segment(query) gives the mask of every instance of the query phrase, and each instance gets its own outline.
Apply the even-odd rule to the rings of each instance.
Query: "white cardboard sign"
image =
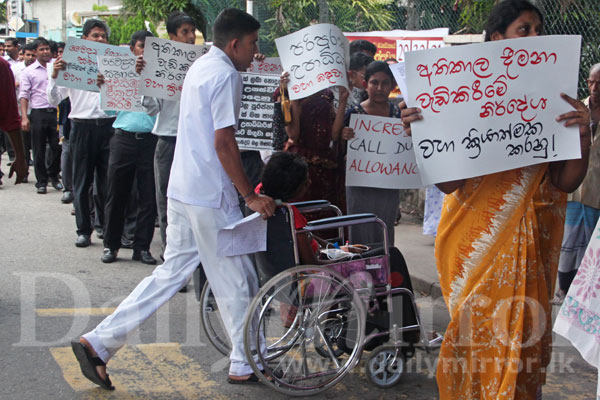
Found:
[[[66,70],[60,71],[56,80],[56,84],[60,86],[89,91],[99,92],[99,88],[96,84],[98,71],[97,56],[115,57],[132,55],[129,47],[123,47],[105,44],[87,40],[69,37],[65,46],[65,50],[62,57],[66,64]]]
[[[406,53],[406,72],[408,91],[408,104],[421,108],[423,119],[412,124],[413,143],[424,185],[473,177],[536,164],[580,157],[579,135],[577,127],[566,128],[554,119],[559,115],[574,109],[559,96],[561,92],[576,97],[581,41],[581,36],[541,36],[419,51]]]
[[[246,72],[251,73],[257,74],[280,75],[283,71],[283,67],[279,58],[277,57],[270,57],[265,59],[262,61],[258,61],[254,60],[251,65]]]
[[[343,86],[348,88],[347,73],[347,61],[349,57],[349,43],[339,28],[331,24],[317,24],[275,40],[277,49],[284,69],[290,73],[290,81],[288,85],[289,97],[292,100],[304,98],[332,86]]]
[[[208,52],[210,46],[204,45],[194,45],[153,37],[147,37],[145,43],[144,59],[146,64],[141,74],[141,93],[144,95],[171,100],[177,100],[181,97],[181,92],[184,79],[187,72],[195,60]]]
[[[390,118],[360,114],[351,114],[349,127],[354,130],[355,137],[349,140],[347,146],[346,177],[346,186],[357,186],[396,189],[408,189],[423,187],[415,158],[411,137],[407,136],[402,127],[402,121],[397,118]]]
[[[98,57],[99,72],[104,76],[104,83],[100,89],[101,107],[103,110],[124,111],[144,112],[145,110],[141,103],[141,95],[139,91],[140,77],[135,71],[136,57],[132,55],[119,57]]]

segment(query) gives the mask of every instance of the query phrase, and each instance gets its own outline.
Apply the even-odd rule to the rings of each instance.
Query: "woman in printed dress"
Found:
[[[436,259],[441,287],[451,318],[440,352],[436,375],[441,399],[541,399],[541,385],[545,383],[545,369],[551,358],[551,307],[549,302],[555,281],[563,229],[567,193],[576,189],[583,179],[587,168],[591,141],[589,112],[583,103],[562,94],[562,98],[575,108],[556,119],[565,126],[579,126],[582,159],[540,164],[473,178],[436,184],[446,195],[436,241]],[[543,26],[542,13],[526,0],[507,0],[497,4],[491,11],[486,29],[486,41],[541,35]],[[404,127],[410,131],[410,123],[423,118],[419,109],[409,108],[402,111]]]

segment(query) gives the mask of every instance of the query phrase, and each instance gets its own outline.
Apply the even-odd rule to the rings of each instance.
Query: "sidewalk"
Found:
[[[411,277],[414,290],[422,293],[433,298],[441,297],[442,295],[438,279],[434,253],[434,238],[431,236],[423,235],[422,224],[416,221],[402,219],[395,229],[395,245],[402,253],[406,261]]]

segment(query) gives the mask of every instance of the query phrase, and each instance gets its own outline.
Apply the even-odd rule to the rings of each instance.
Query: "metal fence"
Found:
[[[332,22],[346,32],[400,29],[412,30],[448,27],[451,34],[470,33],[481,33],[490,10],[498,0],[254,0],[253,5],[253,15],[262,23],[260,47],[262,52],[268,55],[275,55],[274,39],[307,26],[313,22]],[[532,0],[543,12],[545,19],[545,34],[569,34],[582,36],[582,53],[578,92],[580,98],[588,94],[586,80],[590,67],[594,64],[600,62],[600,0]],[[246,8],[246,0],[192,0],[204,13],[208,23],[209,40],[211,23],[222,8],[229,7]]]

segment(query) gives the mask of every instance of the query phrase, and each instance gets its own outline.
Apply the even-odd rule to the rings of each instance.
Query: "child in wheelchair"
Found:
[[[256,191],[286,203],[292,203],[303,195],[310,184],[307,164],[301,156],[294,153],[281,152],[274,154],[266,165],[264,170],[261,184],[257,186]],[[331,242],[325,241],[307,232],[300,231],[308,224],[306,217],[294,206],[290,205],[293,211],[294,225],[298,232],[296,237],[298,253],[301,264],[310,265],[319,265],[337,263],[345,259],[336,259],[332,260],[323,256],[321,250],[331,246]],[[412,292],[412,286],[405,260],[399,250],[393,246],[389,248],[390,281],[392,288],[406,288]],[[383,296],[373,299],[367,318],[366,333],[368,334],[377,330],[381,332],[389,330],[389,316],[387,312],[387,306]],[[415,313],[410,299],[398,299],[400,304],[402,326],[414,325],[417,323]],[[295,318],[296,307],[292,305],[281,304],[280,309],[281,317],[285,325],[289,327]],[[359,254],[347,255],[346,260],[356,257],[365,258],[384,255],[383,246],[378,246]],[[381,336],[369,341],[365,346],[365,350],[370,350],[387,341],[389,337]],[[405,332],[401,335],[405,342],[412,343],[419,342],[419,332]],[[353,350],[341,340],[337,346],[348,353]],[[394,305],[396,311],[398,306]]]

